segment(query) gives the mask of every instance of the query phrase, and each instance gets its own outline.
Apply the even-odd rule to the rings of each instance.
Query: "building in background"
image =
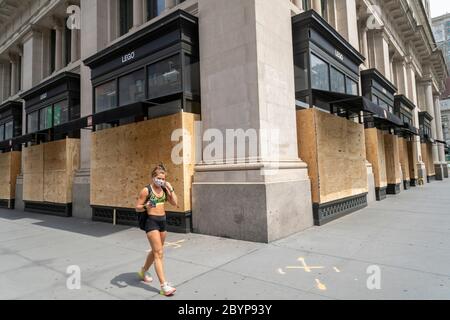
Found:
[[[432,19],[433,29],[434,36],[436,41],[436,45],[442,50],[448,68],[450,65],[450,13],[446,14]],[[442,97],[443,100],[449,98],[450,98],[450,78],[446,78],[446,89],[443,94]]]
[[[5,177],[0,186],[0,206],[23,210],[83,218],[119,224],[137,224],[134,206],[138,192],[148,183],[150,169],[161,161],[166,163],[180,202],[178,207],[168,206],[168,224],[173,231],[190,231],[245,240],[269,242],[315,225],[321,225],[364,207],[369,203],[420,185],[421,181],[441,180],[449,176],[445,160],[439,98],[443,94],[448,73],[442,52],[437,47],[432,34],[428,1],[389,0],[84,0],[23,1],[0,0],[0,177]],[[226,133],[227,129],[244,132],[250,140],[253,128],[258,148],[247,144],[243,155],[229,149],[220,152],[197,154],[201,161],[194,163],[193,156],[203,145],[195,137],[214,132]],[[185,153],[175,162],[171,151],[181,144]],[[182,129],[175,140],[171,137],[175,129]]]

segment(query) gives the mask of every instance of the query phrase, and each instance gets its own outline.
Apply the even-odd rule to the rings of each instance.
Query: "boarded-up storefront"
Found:
[[[50,142],[28,147],[23,149],[23,198],[26,210],[65,216],[71,216],[72,190],[73,179],[75,172],[79,167],[80,139],[67,139]]]

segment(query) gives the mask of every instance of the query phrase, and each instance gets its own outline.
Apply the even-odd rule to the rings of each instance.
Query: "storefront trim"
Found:
[[[339,218],[359,210],[367,206],[367,192],[362,194],[353,196],[322,204],[317,203],[313,203],[313,211],[314,221],[315,225],[320,226]]]
[[[138,227],[138,215],[135,210],[128,208],[118,208],[94,205],[96,206],[91,206],[92,210],[92,220],[94,221],[110,223],[115,223],[119,225],[126,225],[136,227]],[[166,211],[167,228],[169,232],[182,233],[188,233],[192,232],[192,214],[190,211],[185,213]],[[114,212],[116,216],[114,217]]]
[[[387,191],[386,193],[387,187],[376,187],[375,189],[376,195],[376,199],[377,201],[381,201],[385,199],[386,199],[387,195]]]
[[[395,195],[400,193],[401,191],[401,183],[397,183],[399,184],[388,184],[386,191],[387,194],[391,195]]]
[[[58,203],[40,202],[28,201],[24,201],[24,210],[28,212],[32,212],[50,215],[65,217],[72,217],[72,203],[64,204]]]

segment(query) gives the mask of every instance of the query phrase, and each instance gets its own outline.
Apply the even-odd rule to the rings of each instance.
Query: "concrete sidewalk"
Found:
[[[193,234],[169,234],[165,257],[167,277],[178,289],[176,296],[170,299],[450,299],[450,179],[443,182],[434,182],[423,187],[411,189],[322,227],[316,227],[268,245],[231,240]],[[62,218],[16,211],[0,210],[0,299],[168,299],[158,295],[157,281],[151,286],[138,282],[136,272],[143,263],[148,245],[143,233],[139,229],[69,218]],[[81,290],[67,290],[67,268],[70,264],[81,267]],[[367,286],[370,270],[380,270],[380,289],[369,290]]]

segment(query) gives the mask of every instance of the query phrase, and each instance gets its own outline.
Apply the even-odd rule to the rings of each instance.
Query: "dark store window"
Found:
[[[69,101],[65,100],[54,104],[54,109],[53,113],[54,125],[55,126],[65,123],[69,121],[69,113],[68,102]]]
[[[312,88],[315,89],[330,91],[329,80],[329,67],[327,63],[321,59],[316,56],[312,54],[311,57],[311,80]]]
[[[167,95],[181,91],[181,70],[180,55],[176,55],[172,57],[158,62],[149,66],[148,69],[148,94],[150,99]]]
[[[27,123],[28,127],[27,133],[31,133],[35,132],[39,130],[39,111],[36,111],[29,114],[28,114],[27,118],[28,124]]]
[[[95,96],[96,104],[95,106],[96,112],[99,112],[111,109],[117,106],[116,80],[114,80],[101,85],[100,85],[95,88]]]
[[[344,74],[332,67],[330,72],[331,82],[331,91],[334,92],[344,93],[346,92],[345,85],[345,78]]]
[[[308,81],[307,83],[308,76],[307,55],[306,53],[300,53],[295,56],[295,85],[296,91],[299,91],[308,89]]]
[[[49,106],[39,110],[39,130],[42,130],[50,128],[52,125],[53,114],[52,113],[52,106]]]
[[[2,124],[0,126],[0,141],[1,141],[5,140],[4,136],[4,132],[5,126],[6,125]]]
[[[355,95],[355,96],[359,94],[358,83],[347,77],[346,80],[346,93],[351,95]]]
[[[200,87],[199,89],[200,81],[200,72],[199,59],[195,57],[186,54],[185,59],[185,63],[186,65],[184,77],[185,76],[184,84],[185,82],[185,88],[186,92],[187,92],[195,94],[199,94],[200,92]]]
[[[119,99],[120,99],[119,103],[122,107],[122,105],[126,105],[131,103],[145,100],[145,74],[144,69],[141,69],[132,73],[119,78]]]
[[[13,121],[10,121],[5,124],[5,129],[4,140],[11,139],[13,136]]]

